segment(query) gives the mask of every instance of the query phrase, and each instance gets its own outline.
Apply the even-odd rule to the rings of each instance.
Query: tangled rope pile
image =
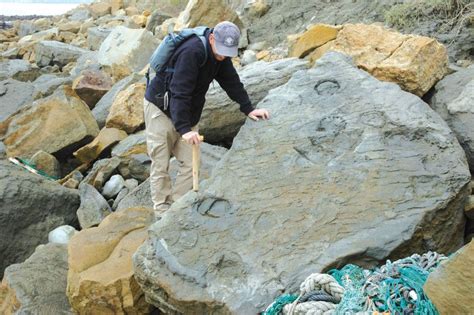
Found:
[[[421,256],[417,254],[392,262],[388,259],[385,265],[372,271],[366,270],[354,265],[347,265],[340,270],[334,269],[327,274],[313,273],[300,286],[299,295],[282,295],[265,310],[264,315],[275,315],[279,314],[292,315],[318,315],[341,314],[352,314],[360,312],[389,312],[393,314],[438,314],[435,307],[423,292],[423,286],[430,272],[448,257],[433,252],[429,252]]]

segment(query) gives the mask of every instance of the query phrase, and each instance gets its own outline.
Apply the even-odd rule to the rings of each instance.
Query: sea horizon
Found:
[[[25,16],[32,15],[45,16],[49,16],[60,15],[65,13],[81,4],[86,3],[90,3],[94,1],[90,0],[16,0],[14,1],[10,0],[0,0],[0,15],[5,16]]]

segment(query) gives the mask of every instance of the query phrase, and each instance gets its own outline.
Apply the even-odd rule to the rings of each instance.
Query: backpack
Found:
[[[176,49],[183,43],[194,35],[198,36],[202,42],[205,50],[205,57],[204,62],[199,66],[202,67],[206,63],[208,55],[207,48],[207,43],[206,39],[204,35],[208,28],[204,26],[199,26],[199,27],[183,29],[182,31],[177,34],[171,32],[164,38],[160,44],[155,50],[151,56],[149,61],[150,65],[146,75],[147,79],[147,84],[148,86],[150,68],[154,70],[156,73],[165,71],[168,72],[174,72],[174,69],[167,67],[169,61],[173,55]]]

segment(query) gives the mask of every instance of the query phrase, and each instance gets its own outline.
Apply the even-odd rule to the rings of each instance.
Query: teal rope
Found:
[[[295,295],[291,295],[287,294],[289,295],[282,295],[275,300],[265,311],[262,315],[278,315],[283,309],[285,305],[293,303],[297,298],[297,296]]]

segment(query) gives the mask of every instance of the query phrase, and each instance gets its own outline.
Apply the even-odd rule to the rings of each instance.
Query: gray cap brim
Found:
[[[238,54],[238,46],[234,46],[230,47],[226,46],[223,44],[216,41],[215,44],[216,50],[219,55],[229,57],[236,57]]]

